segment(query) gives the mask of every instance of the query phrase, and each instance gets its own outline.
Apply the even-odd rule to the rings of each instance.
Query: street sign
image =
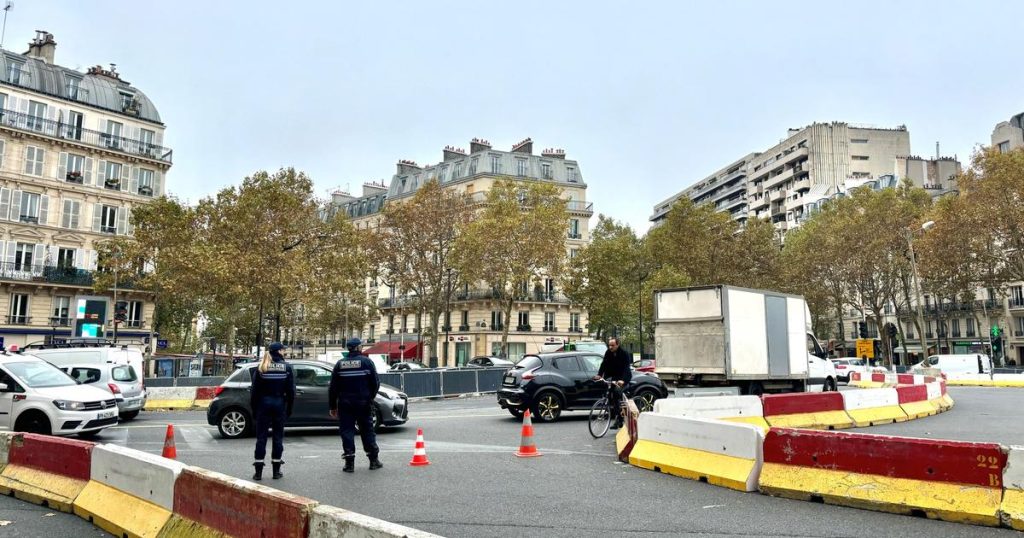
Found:
[[[866,357],[870,359],[874,359],[874,343],[873,339],[857,339],[856,344],[856,358],[862,358]]]
[[[157,348],[160,349],[166,349],[169,347],[169,343],[167,339],[158,339],[157,342]]]

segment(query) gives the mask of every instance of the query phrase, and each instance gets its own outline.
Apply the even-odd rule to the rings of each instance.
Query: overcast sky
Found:
[[[932,155],[939,140],[944,154],[957,154],[964,163],[977,143],[987,144],[994,124],[1024,110],[1024,76],[1020,56],[1024,2],[797,1],[615,2],[582,1],[426,2],[115,1],[16,0],[6,25],[4,47],[22,53],[37,28],[52,32],[58,44],[56,62],[74,69],[115,62],[121,75],[152,98],[168,128],[165,143],[174,149],[174,165],[167,180],[170,193],[192,201],[239,181],[254,170],[294,166],[311,174],[322,196],[337,187],[358,191],[364,181],[390,179],[398,158],[425,164],[439,161],[445,144],[466,148],[471,137],[486,138],[503,150],[530,136],[536,150],[557,146],[578,162],[596,210],[646,231],[653,205],[744,154],[776,144],[789,127],[834,120],[882,126],[908,125],[914,153]]]

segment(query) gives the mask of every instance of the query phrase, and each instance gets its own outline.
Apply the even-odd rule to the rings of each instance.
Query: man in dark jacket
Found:
[[[355,435],[357,423],[364,450],[370,461],[369,469],[374,470],[384,466],[378,458],[379,452],[371,417],[374,412],[373,403],[380,386],[380,382],[374,365],[370,359],[361,352],[361,341],[357,338],[352,338],[345,344],[349,351],[348,357],[337,362],[333,370],[329,391],[330,416],[339,418],[339,429],[343,444],[344,472],[354,472],[355,449]]]
[[[614,399],[612,403],[614,409],[618,409],[623,389],[632,379],[631,366],[631,359],[628,353],[621,349],[617,338],[611,338],[608,342],[608,347],[606,351],[595,380],[605,379],[615,382],[613,393]],[[612,429],[621,427],[623,420],[623,416],[619,415]]]

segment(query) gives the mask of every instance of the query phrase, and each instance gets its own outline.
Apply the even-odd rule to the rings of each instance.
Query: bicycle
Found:
[[[611,403],[617,387],[616,382],[601,379],[607,386],[606,392],[592,407],[589,414],[588,427],[591,435],[596,439],[602,438],[609,430],[615,411]],[[618,396],[619,404],[619,414],[625,419],[627,412],[627,403],[626,387],[622,387],[622,393]]]

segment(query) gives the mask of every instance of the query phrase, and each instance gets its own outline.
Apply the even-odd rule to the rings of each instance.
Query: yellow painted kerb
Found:
[[[899,404],[904,413],[911,419],[916,419],[937,414],[939,411],[938,405],[929,401],[919,401]]]
[[[835,429],[853,428],[853,422],[850,416],[844,411],[821,411],[819,412],[769,416],[765,418],[772,427],[781,428]]]
[[[888,406],[854,410],[848,410],[847,412],[853,421],[856,427],[863,427],[907,421],[907,416],[897,404],[892,406]]]
[[[15,464],[8,464],[0,475],[0,494],[9,495],[13,492],[16,498],[36,504],[45,504],[53,509],[65,512],[72,512],[71,504],[86,485],[85,481],[49,473],[35,469]]]
[[[888,477],[874,475],[764,463],[759,480],[760,490],[766,494],[808,501],[813,497],[821,498],[826,503],[900,514],[911,514],[919,510],[932,519],[991,526],[999,526],[998,512],[1003,489]]]
[[[631,452],[629,461],[632,465],[673,475],[694,480],[705,479],[708,483],[740,491],[748,491],[747,481],[755,467],[755,461],[645,440],[639,440]]]
[[[156,538],[171,516],[171,512],[162,507],[128,494],[96,481],[90,481],[74,502],[74,514],[117,536],[126,536],[130,538]]]

